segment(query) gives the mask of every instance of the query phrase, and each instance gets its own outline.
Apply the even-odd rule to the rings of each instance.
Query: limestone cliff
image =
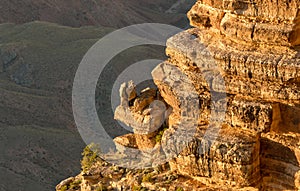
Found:
[[[173,141],[172,136],[183,127],[183,132],[188,133],[192,130],[192,126],[184,122],[194,121],[197,129],[193,132],[193,139],[186,143],[182,149],[173,148],[171,143],[163,151],[173,158],[159,170],[153,169],[146,172],[131,171],[121,172],[118,178],[114,177],[107,178],[114,184],[109,184],[109,188],[129,190],[134,189],[138,185],[153,190],[300,190],[300,122],[299,118],[300,110],[300,48],[300,32],[300,0],[279,0],[275,2],[264,0],[243,1],[239,0],[198,0],[188,14],[191,24],[196,28],[189,29],[176,35],[168,40],[166,53],[170,58],[159,65],[151,72],[158,90],[147,89],[140,94],[136,94],[134,84],[130,82],[123,85],[120,90],[121,104],[116,110],[115,118],[132,127],[135,133],[116,138],[117,144],[144,149]],[[89,182],[81,173],[80,178],[86,182],[81,186],[81,190],[93,190],[93,186],[101,180],[108,180],[102,177]],[[160,141],[154,140],[162,130],[152,130],[152,124],[165,126]],[[151,181],[142,181],[146,175],[151,173]],[[149,107],[154,100],[160,100],[159,105]],[[162,111],[162,106],[164,112],[154,112],[158,115],[151,115],[151,111]],[[173,177],[168,183],[163,177]],[[167,122],[162,125],[161,120],[166,118]],[[129,112],[134,118],[128,118]],[[90,185],[88,189],[83,186]]]

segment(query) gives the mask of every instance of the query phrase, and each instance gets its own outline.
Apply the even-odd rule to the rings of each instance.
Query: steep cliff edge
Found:
[[[300,53],[299,12],[300,0],[270,2],[266,0],[248,1],[233,0],[229,1],[199,0],[187,14],[193,28],[178,34],[168,40],[166,52],[170,59],[158,65],[151,73],[158,90],[147,89],[140,93],[135,92],[135,85],[131,82],[125,83],[120,89],[121,105],[116,109],[115,118],[132,127],[135,133],[116,138],[115,142],[120,145],[138,148],[142,150],[166,145],[162,152],[171,160],[166,164],[144,171],[120,169],[105,174],[107,168],[117,168],[98,159],[88,171],[66,182],[60,184],[56,190],[60,190],[64,186],[68,189],[71,182],[78,179],[82,180],[77,190],[95,190],[104,188],[124,190],[144,189],[155,190],[300,190],[300,121],[298,117],[300,110]],[[185,142],[184,136],[193,135],[191,140]],[[153,130],[153,126],[162,125],[161,129]],[[150,104],[157,99],[161,105]],[[161,124],[161,120],[167,118],[166,124]],[[150,115],[153,109],[157,115]],[[86,178],[88,174],[94,178]],[[129,114],[135,117],[129,119]]]

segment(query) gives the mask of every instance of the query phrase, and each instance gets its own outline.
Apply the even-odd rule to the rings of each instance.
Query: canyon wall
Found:
[[[160,144],[169,146],[163,148],[163,152],[172,159],[168,163],[169,171],[196,181],[201,184],[201,188],[192,188],[198,190],[237,190],[241,189],[250,190],[300,190],[300,184],[300,91],[300,41],[299,0],[279,0],[275,2],[264,0],[245,1],[241,0],[198,0],[189,12],[188,17],[193,27],[174,36],[167,41],[166,53],[170,58],[157,66],[151,73],[158,90],[148,89],[139,94],[135,92],[135,85],[131,82],[124,84],[120,89],[121,105],[116,109],[115,118],[123,122],[134,129],[135,134],[122,136],[115,139],[118,144],[135,147],[141,149],[155,147]],[[160,142],[153,140],[159,131],[152,130],[151,121],[159,125],[164,117],[168,118]],[[159,100],[165,110],[155,116],[148,114],[156,108],[149,107],[154,100]],[[181,138],[175,139],[176,131],[185,132],[179,136],[185,136],[191,132],[194,137],[186,143]],[[175,148],[175,141],[182,141],[181,149]],[[129,113],[135,118],[127,118]],[[142,127],[143,132],[137,127]],[[187,185],[184,189],[190,189]]]
[[[199,0],[187,14],[193,28],[178,34],[168,40],[166,52],[169,57],[167,61],[156,67],[152,73],[154,81],[167,105],[173,109],[171,114],[168,118],[169,129],[165,131],[162,141],[167,142],[173,131],[177,129],[183,117],[187,116],[185,105],[181,102],[189,97],[181,92],[194,92],[198,95],[199,107],[193,108],[195,115],[199,112],[198,125],[194,140],[170,162],[171,170],[176,170],[181,174],[193,177],[207,184],[214,183],[228,187],[244,187],[251,186],[264,190],[299,190],[299,140],[300,124],[298,118],[299,114],[300,78],[299,36],[299,1],[280,1],[273,3],[266,1],[227,1]],[[218,129],[217,133],[210,135],[217,137],[209,139],[203,138],[206,132],[213,128]],[[187,76],[194,89],[192,90],[178,73],[177,69]],[[211,146],[208,151],[198,152],[205,148],[204,142]],[[219,98],[215,98],[217,94],[222,94]]]

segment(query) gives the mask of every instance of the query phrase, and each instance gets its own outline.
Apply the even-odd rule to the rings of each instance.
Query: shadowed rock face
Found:
[[[271,4],[267,0],[258,1],[222,0],[218,1],[208,0],[199,0],[187,15],[195,28],[189,29],[170,38],[167,43],[166,53],[170,58],[156,67],[152,72],[153,80],[167,106],[173,109],[166,119],[168,126],[158,144],[173,143],[162,149],[165,156],[171,156],[172,160],[168,162],[172,171],[196,180],[206,190],[220,190],[220,186],[225,190],[300,190],[300,136],[299,131],[300,71],[300,55],[298,29],[300,24],[298,16],[300,1],[296,0],[289,1],[281,0]],[[127,113],[116,112],[117,119],[128,124],[135,124],[138,120],[128,122],[127,115],[136,115],[137,111],[127,109]],[[124,146],[128,146],[128,139],[124,138]],[[193,139],[186,140],[189,134],[193,134]],[[186,124],[193,121],[195,126]],[[133,146],[143,145],[142,141]],[[117,138],[119,144],[123,143]]]
[[[299,180],[296,174],[300,170],[299,163],[299,156],[297,157],[295,152],[295,148],[297,148],[297,145],[293,145],[287,146],[284,144],[278,143],[278,138],[274,140],[274,136],[269,138],[261,138],[261,173],[264,190],[294,190],[296,186],[298,190],[300,185],[296,185]],[[283,137],[279,138],[283,140]],[[286,137],[288,139],[292,138]]]

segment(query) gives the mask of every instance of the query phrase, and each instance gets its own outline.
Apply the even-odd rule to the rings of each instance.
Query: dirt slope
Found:
[[[193,2],[193,0],[185,0],[186,3],[178,4],[176,0],[168,0],[164,1],[158,0],[154,0],[150,1],[146,0],[96,0],[21,0],[23,1],[15,0],[0,0],[0,23],[10,22],[15,23],[24,23],[36,20],[51,22],[69,26],[77,27],[85,25],[97,25],[115,27],[121,27],[136,23],[150,22],[154,22],[185,25],[182,23],[186,21],[185,13]],[[168,10],[172,7],[172,11]]]

